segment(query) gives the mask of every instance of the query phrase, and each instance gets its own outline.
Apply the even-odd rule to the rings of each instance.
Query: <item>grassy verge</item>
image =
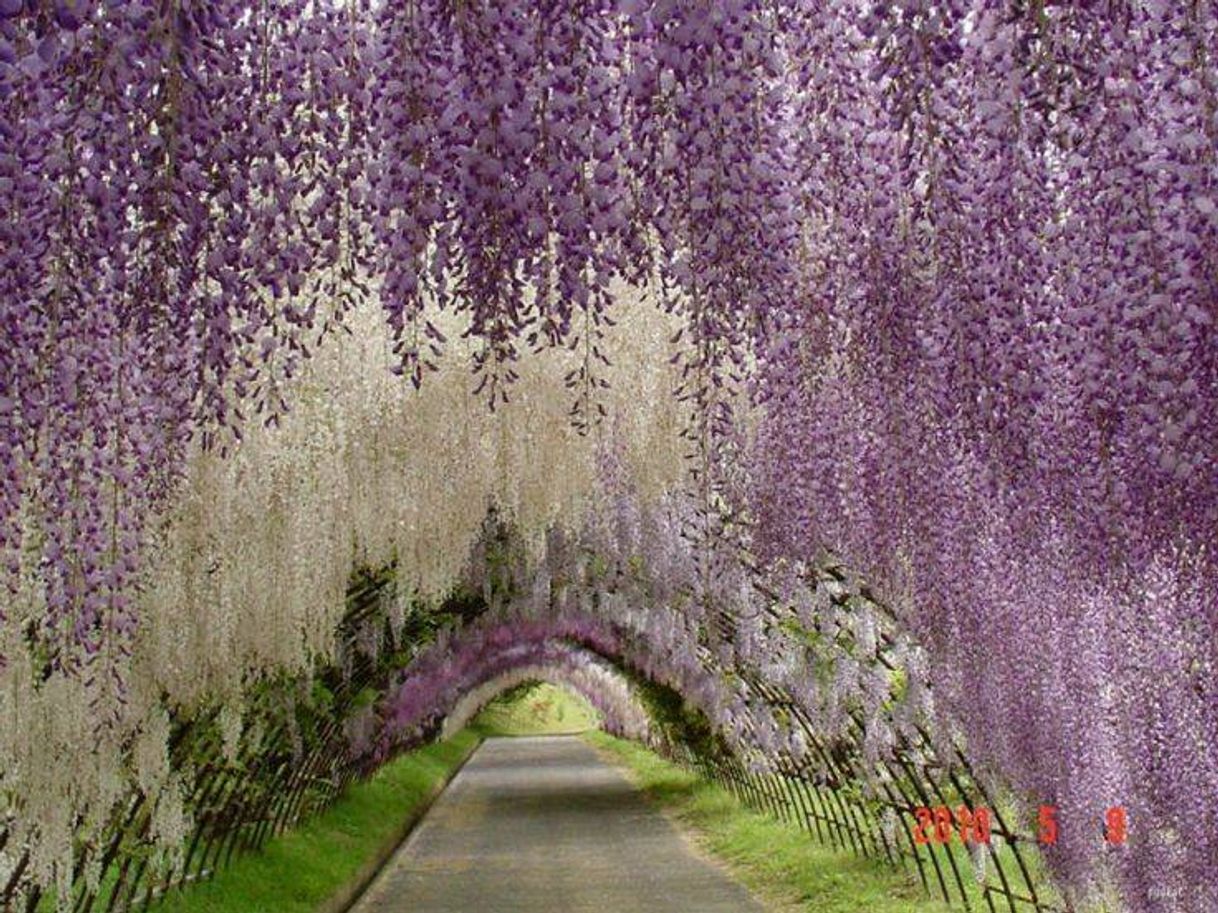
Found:
[[[389,762],[367,781],[356,785],[327,811],[268,843],[262,851],[239,856],[212,879],[179,892],[173,892],[151,908],[156,913],[315,913],[354,883],[400,833],[403,822],[409,820],[480,742],[481,729],[472,726],[446,741],[429,745]]]
[[[401,834],[403,823],[411,820],[485,736],[581,732],[597,724],[597,713],[585,702],[564,689],[544,684],[519,688],[488,705],[471,726],[446,741],[429,745],[393,760],[366,782],[355,785],[327,811],[269,842],[262,851],[240,855],[209,880],[169,894],[150,908],[153,913],[317,913],[328,910],[356,885]]]
[[[724,789],[662,759],[644,747],[597,732],[585,734],[587,740],[623,764],[644,793],[692,831],[698,843],[715,856],[726,862],[740,880],[777,910],[838,913],[948,913],[948,907],[927,898],[915,880],[875,860],[862,860],[820,845],[797,828],[748,810]]]

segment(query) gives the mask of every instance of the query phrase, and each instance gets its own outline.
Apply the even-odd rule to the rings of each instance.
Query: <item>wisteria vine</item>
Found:
[[[775,644],[753,628],[750,587],[812,573],[827,556],[864,575],[930,656],[926,677],[972,753],[1025,796],[1061,806],[1064,836],[1048,862],[1080,903],[1115,884],[1132,913],[1218,909],[1218,834],[1198,810],[1218,808],[1218,453],[1218,12],[1212,3],[868,0],[527,0],[372,4],[369,0],[0,0],[0,550],[9,597],[0,606],[0,681],[25,715],[76,694],[47,744],[90,738],[110,760],[91,786],[53,800],[82,812],[166,725],[139,723],[167,684],[148,668],[147,641],[197,643],[140,613],[172,579],[229,607],[238,566],[270,546],[219,548],[197,491],[219,455],[266,477],[347,492],[352,508],[326,502],[329,528],[310,531],[290,492],[272,491],[278,530],[295,547],[388,554],[408,540],[400,529],[362,519],[372,499],[341,473],[353,466],[411,467],[413,485],[431,466],[382,415],[349,432],[335,413],[314,409],[290,435],[247,440],[290,420],[310,364],[372,301],[383,310],[387,352],[365,359],[425,388],[455,351],[472,365],[457,406],[438,396],[432,448],[470,446],[468,410],[526,400],[475,463],[525,475],[527,441],[562,437],[539,421],[527,363],[562,364],[559,385],[576,432],[642,449],[674,427],[646,396],[655,421],[633,421],[610,381],[671,357],[689,479],[681,509],[648,554],[682,569],[620,611],[669,606],[634,629],[698,618],[653,668],[726,722],[746,698],[717,693],[713,670],[748,662],[798,695],[817,679],[764,654]],[[671,319],[662,340],[631,351],[648,365],[612,364],[623,282],[643,289]],[[297,611],[275,616],[292,646],[241,653],[236,674],[303,665],[329,615]],[[534,544],[561,526],[532,478],[501,484],[491,496],[508,515],[535,499],[526,534]],[[1087,840],[1098,807],[1126,805],[1144,839],[1110,860]],[[430,592],[456,580],[457,557],[437,558],[414,530],[418,577]],[[72,849],[62,827],[40,855],[44,875]],[[302,594],[319,574],[293,558],[282,571]],[[434,538],[455,549],[469,544],[468,515]],[[569,488],[592,483],[584,457],[567,462]],[[602,519],[631,525],[622,492]],[[226,644],[238,640],[232,618],[216,623]],[[334,376],[325,382],[363,391],[366,380]],[[8,808],[39,808],[16,787]]]

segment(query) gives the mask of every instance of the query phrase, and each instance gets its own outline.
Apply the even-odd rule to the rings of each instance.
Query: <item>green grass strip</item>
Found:
[[[354,785],[328,810],[267,843],[263,850],[242,855],[208,881],[171,893],[150,908],[158,913],[316,913],[357,882],[402,833],[403,823],[411,820],[479,743],[479,729],[469,728],[448,740],[407,753],[382,767],[367,781]]]
[[[863,859],[821,845],[796,827],[748,809],[722,787],[665,760],[640,745],[592,731],[583,737],[620,762],[645,794],[687,828],[702,847],[727,864],[736,877],[776,910],[824,913],[948,913],[948,907],[927,897],[918,883],[906,873],[877,860]]]

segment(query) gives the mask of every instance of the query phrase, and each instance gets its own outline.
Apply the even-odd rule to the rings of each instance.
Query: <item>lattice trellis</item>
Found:
[[[167,891],[206,878],[229,863],[235,854],[263,846],[268,839],[333,803],[354,779],[366,772],[351,752],[342,724],[355,699],[367,688],[382,688],[395,667],[389,662],[377,662],[357,649],[363,623],[380,616],[388,578],[381,576],[354,585],[348,595],[349,610],[340,631],[347,668],[323,670],[333,689],[328,715],[308,720],[315,730],[298,750],[286,718],[275,721],[258,740],[246,740],[235,758],[225,758],[214,709],[189,720],[176,721],[169,744],[170,766],[181,771],[189,764],[193,771],[186,802],[196,824],[176,863],[166,870],[150,865],[148,832],[153,813],[144,795],[133,792],[111,820],[104,846],[82,848],[77,856],[73,913],[113,913],[142,908]],[[29,855],[21,852],[0,891],[4,911],[32,913],[45,901],[42,890],[28,881]],[[88,888],[82,874],[94,862],[104,874],[97,889]],[[0,826],[0,850],[8,843],[8,829]],[[422,633],[408,628],[400,633],[404,639]]]
[[[913,867],[925,891],[965,910],[986,909],[995,913],[1068,913],[1070,907],[1057,896],[1044,872],[1035,836],[1018,828],[1003,806],[975,774],[963,750],[953,745],[947,757],[923,726],[914,726],[914,738],[898,733],[893,759],[878,759],[869,771],[863,752],[864,724],[858,710],[851,711],[846,732],[828,744],[793,698],[748,669],[734,668],[752,694],[772,707],[781,708],[804,736],[810,756],[801,760],[785,755],[767,758],[765,767],[774,773],[757,773],[737,756],[709,757],[692,753],[677,741],[659,746],[676,761],[724,785],[747,805],[799,825],[811,836],[836,848]],[[955,842],[915,841],[916,809],[936,807],[986,809],[991,817],[991,841],[966,848]],[[852,584],[849,575],[839,567],[820,567],[812,584],[827,591],[831,600],[843,607],[852,599],[862,600],[891,623],[892,615],[865,585]],[[880,631],[871,661],[890,671],[896,668],[891,655],[894,643],[891,633]],[[774,621],[783,621],[781,601],[762,588]],[[878,795],[865,798],[847,786],[864,783],[877,784]],[[838,630],[838,646],[844,649],[852,635]],[[708,649],[703,661],[714,666],[715,660]],[[725,616],[720,622],[729,630],[734,622]]]

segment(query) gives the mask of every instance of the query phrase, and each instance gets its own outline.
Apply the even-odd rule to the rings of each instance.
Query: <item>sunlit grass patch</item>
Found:
[[[587,701],[565,688],[546,682],[526,684],[508,691],[487,705],[476,718],[474,726],[487,730],[487,734],[508,735],[533,735],[578,733],[597,728],[600,716]]]

